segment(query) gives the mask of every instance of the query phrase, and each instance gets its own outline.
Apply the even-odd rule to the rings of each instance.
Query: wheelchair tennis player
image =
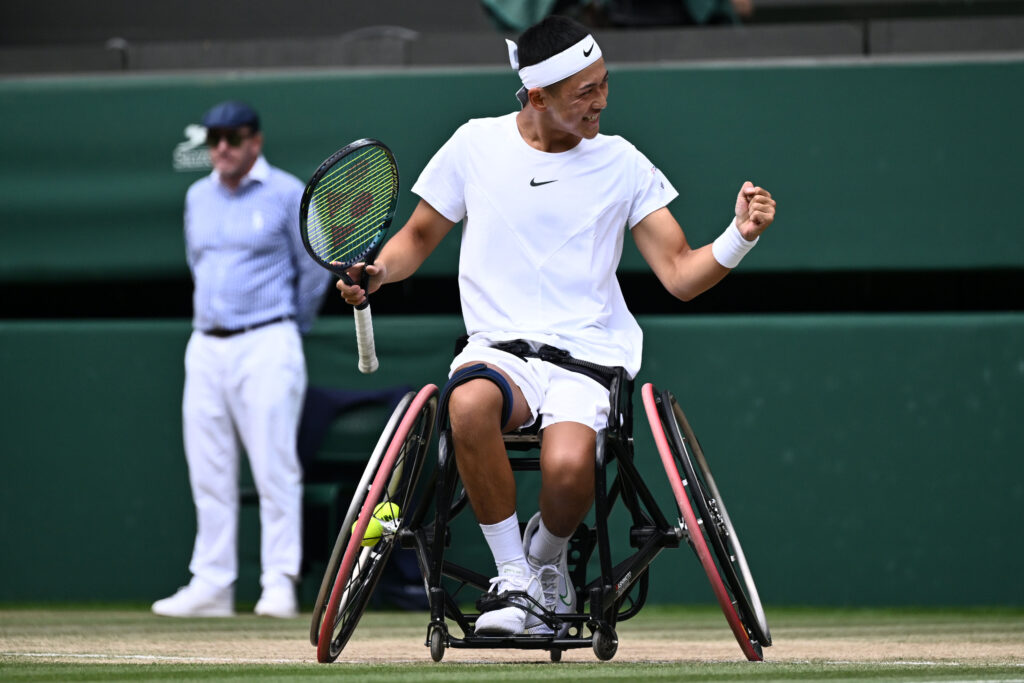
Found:
[[[552,629],[530,611],[527,596],[555,614],[575,611],[574,594],[566,568],[566,543],[593,504],[595,434],[608,420],[609,394],[605,379],[615,367],[634,377],[641,366],[642,332],[624,301],[616,276],[627,228],[646,262],[669,293],[686,302],[712,287],[733,270],[774,220],[776,203],[768,190],[744,181],[736,198],[734,219],[713,243],[693,249],[667,206],[679,194],[656,166],[623,137],[600,134],[601,117],[609,101],[609,78],[601,48],[585,27],[565,17],[551,16],[523,32],[517,44],[508,40],[510,62],[521,78],[520,111],[492,118],[473,119],[461,126],[430,160],[411,190],[421,198],[409,220],[383,248],[373,265],[356,264],[348,273],[356,284],[368,275],[366,287],[337,282],[343,299],[354,306],[385,284],[400,281],[412,275],[458,221],[463,223],[458,280],[467,341],[454,359],[441,404],[447,404],[458,471],[497,568],[489,590],[495,609],[482,613],[474,626],[478,634],[499,635],[550,633]],[[521,535],[515,482],[501,434],[538,422],[542,431],[540,505]],[[736,143],[750,147],[755,133],[738,130]]]

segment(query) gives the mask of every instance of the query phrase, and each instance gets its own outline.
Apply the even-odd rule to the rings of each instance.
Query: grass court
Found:
[[[261,680],[284,681],[324,678],[366,681],[574,681],[815,681],[1024,681],[1024,609],[835,609],[766,607],[774,645],[765,649],[765,663],[746,663],[717,608],[648,606],[634,619],[618,624],[619,650],[611,662],[599,662],[589,648],[566,651],[561,663],[551,663],[545,651],[448,649],[441,663],[434,663],[425,644],[427,614],[373,611],[365,614],[351,641],[334,664],[318,664],[308,638],[308,616],[288,621],[259,618],[241,611],[234,619],[167,619],[150,615],[147,606],[42,606],[0,607],[0,681],[118,681]]]

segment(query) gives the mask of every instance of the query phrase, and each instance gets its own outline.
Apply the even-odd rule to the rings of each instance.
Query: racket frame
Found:
[[[338,150],[321,163],[305,186],[300,203],[300,233],[305,250],[318,264],[335,274],[350,286],[356,284],[346,271],[355,265],[362,262],[367,266],[373,263],[393,220],[397,207],[400,183],[397,163],[390,148],[379,140],[372,138],[364,138],[355,141]],[[366,247],[344,261],[326,261],[319,255],[310,242],[308,230],[309,214],[317,188],[321,180],[344,159],[371,145],[381,150],[388,156],[394,176],[394,189],[387,212],[382,219],[375,238],[368,243]],[[358,365],[360,372],[365,374],[374,372],[379,365],[376,354],[368,295],[364,301],[354,307],[354,316],[359,360]],[[359,284],[367,289],[368,277],[365,268]]]

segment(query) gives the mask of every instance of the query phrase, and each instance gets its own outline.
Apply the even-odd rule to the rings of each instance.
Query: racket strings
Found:
[[[394,169],[387,156],[383,155],[374,160],[370,160],[365,157],[348,161],[346,164],[331,169],[319,182],[317,189],[318,193],[322,186],[325,190],[332,191],[346,183],[356,185],[372,174],[377,176],[381,176],[384,181],[388,180],[390,175],[393,183]]]
[[[369,226],[350,225],[348,226],[332,226],[319,232],[321,236],[311,241],[311,248],[324,260],[330,262],[345,260],[374,241],[379,234],[374,225]],[[376,219],[384,214],[384,212],[377,212],[367,217],[371,219]]]
[[[390,207],[390,201],[379,201],[375,199],[388,190],[388,178],[382,178],[373,184],[361,188],[359,192],[352,195],[343,191],[332,191],[329,187],[322,195],[318,193],[314,198],[316,205],[315,214],[317,219],[314,223],[315,237],[311,242],[313,247],[318,251],[322,250],[327,242],[336,242],[338,238],[351,239],[352,235],[356,235],[368,231],[372,233],[386,215]],[[356,220],[350,223],[351,218]]]
[[[354,185],[364,181],[366,177],[383,173],[393,176],[393,166],[387,156],[381,155],[375,159],[371,159],[365,156],[361,158],[348,160],[344,163],[333,168],[319,181],[322,186],[326,182],[331,188],[345,182]]]
[[[372,242],[377,238],[379,224],[387,213],[387,209],[380,209],[365,215],[365,220],[350,225],[331,224],[320,226],[314,226],[318,236],[310,238],[310,244],[314,251],[324,260],[329,262],[345,260],[349,256],[359,251]]]
[[[379,182],[374,185],[364,187],[359,194],[352,196],[342,193],[341,198],[327,194],[327,202],[320,201],[317,208],[318,220],[313,226],[311,245],[318,254],[333,252],[335,256],[345,255],[358,250],[373,240],[380,225],[390,210],[391,201],[376,201],[382,189],[387,190],[385,183]]]
[[[319,258],[327,262],[339,262],[349,260],[355,255],[368,250],[380,236],[379,230],[389,213],[393,211],[397,190],[397,172],[389,155],[377,148],[366,154],[358,154],[345,160],[322,177],[313,193],[308,234],[310,246]]]

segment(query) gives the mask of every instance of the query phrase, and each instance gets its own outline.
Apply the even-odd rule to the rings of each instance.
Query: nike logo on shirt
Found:
[[[557,179],[553,180],[537,182],[535,178],[530,180],[530,185],[534,187],[540,186],[552,183],[557,181]]]

